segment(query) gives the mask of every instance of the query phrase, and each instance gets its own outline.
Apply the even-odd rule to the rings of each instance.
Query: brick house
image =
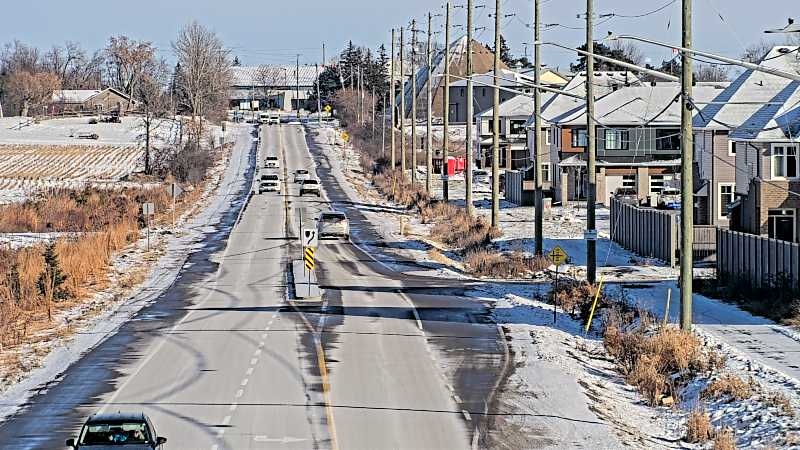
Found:
[[[798,243],[800,200],[800,82],[757,71],[748,70],[743,73],[713,103],[702,108],[694,126],[702,125],[702,133],[712,132],[718,140],[713,147],[716,151],[711,155],[717,167],[735,171],[733,182],[727,180],[717,183],[715,193],[718,199],[715,211],[727,207],[730,229]],[[763,59],[759,65],[791,73],[800,73],[800,58],[795,47],[778,46],[773,48]],[[734,162],[732,168],[730,164],[731,157]]]
[[[53,93],[51,102],[48,108],[48,112],[52,114],[74,113],[105,114],[118,114],[123,115],[129,112],[135,111],[138,106],[138,102],[132,99],[126,94],[114,88],[108,88],[101,90],[58,90]]]

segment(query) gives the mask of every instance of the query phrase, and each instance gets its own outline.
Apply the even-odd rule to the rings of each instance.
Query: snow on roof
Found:
[[[525,95],[518,95],[500,104],[499,113],[499,117],[530,117],[533,113],[534,106],[532,97]],[[542,105],[546,104],[549,100],[557,94],[548,92],[542,94]],[[479,117],[491,117],[493,114],[493,108],[489,108],[479,114]]]
[[[508,69],[504,69],[500,68],[500,76],[499,85],[505,87],[517,87],[527,83],[533,83],[533,78],[528,76],[523,75],[518,72]],[[476,86],[494,85],[494,74],[492,70],[472,77]],[[458,80],[450,84],[451,87],[465,87],[468,81],[464,80]]]
[[[632,166],[647,167],[681,166],[681,159],[663,160],[637,161],[616,161],[616,162],[599,159],[597,161],[597,165],[601,167],[628,167]],[[585,159],[581,158],[581,155],[574,155],[564,159],[558,163],[558,167],[585,167],[587,163]]]
[[[64,103],[83,103],[95,95],[99,94],[101,90],[57,90],[53,92],[52,99],[53,102]]]
[[[785,139],[797,133],[791,132],[799,126],[794,119],[797,114],[795,110],[800,103],[799,82],[758,71],[746,70],[712,101],[719,104],[705,105],[694,118],[694,127],[699,128],[731,130],[730,138],[746,140],[764,140]],[[792,73],[800,73],[800,47],[776,46],[760,62],[761,66]]]
[[[664,82],[653,85],[624,87],[609,93],[595,101],[595,119],[603,125],[627,125],[634,126],[646,123],[654,126],[679,124],[681,119],[681,104],[677,99],[680,93],[680,83]],[[695,101],[704,102],[709,101],[717,96],[726,87],[727,83],[700,83],[693,88],[693,97]],[[585,107],[564,116],[558,123],[562,125],[585,125],[587,121]]]
[[[294,65],[285,66],[265,65],[263,66],[235,66],[231,68],[232,72],[232,86],[239,88],[258,87],[292,87],[298,84],[297,73],[297,67]],[[313,66],[300,66],[299,71],[299,84],[306,87],[313,86],[316,81],[317,69]]]

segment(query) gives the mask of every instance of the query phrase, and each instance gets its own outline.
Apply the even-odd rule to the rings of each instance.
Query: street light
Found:
[[[686,53],[720,61],[727,64],[737,65],[748,69],[773,75],[779,77],[789,79],[796,81],[800,81],[800,74],[795,74],[772,68],[722,56],[706,52],[690,49],[683,47],[635,36],[625,35],[617,36],[610,32],[606,40],[633,40],[680,51]]]
[[[775,34],[782,33],[780,34],[789,33],[800,33],[800,24],[795,24],[793,18],[788,18],[788,24],[784,28],[778,29],[773,29],[763,31],[769,34]]]

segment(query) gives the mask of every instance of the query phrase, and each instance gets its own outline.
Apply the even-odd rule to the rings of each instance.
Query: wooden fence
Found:
[[[610,220],[611,239],[623,247],[641,256],[659,259],[673,267],[677,264],[678,252],[678,215],[672,212],[640,208],[611,199]]]
[[[800,279],[800,244],[727,230],[717,229],[717,277],[722,278],[747,280],[753,287],[778,287],[785,283],[791,286],[797,286]]]

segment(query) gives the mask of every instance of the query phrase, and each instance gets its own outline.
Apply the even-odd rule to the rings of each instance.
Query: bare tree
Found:
[[[202,135],[202,125],[203,115],[214,114],[214,108],[218,107],[225,101],[231,81],[231,65],[229,59],[229,52],[215,33],[196,22],[192,22],[181,30],[176,40],[172,45],[181,69],[180,77],[176,77],[176,82],[183,97],[183,101],[191,112],[193,122],[199,115],[200,123],[194,140],[198,149]]]
[[[161,127],[163,121],[167,120],[171,109],[171,105],[168,95],[169,70],[165,61],[157,61],[153,60],[143,68],[140,81],[136,85],[134,92],[141,107],[140,127],[141,133],[140,140],[144,142],[145,151],[144,156],[144,170],[147,175],[152,174],[151,154],[153,133]]]
[[[106,62],[110,83],[121,90],[129,96],[127,108],[129,110],[137,83],[141,80],[146,67],[155,59],[155,49],[150,42],[132,40],[125,36],[112,36],[105,50]]]
[[[634,43],[629,41],[613,40],[609,48],[614,52],[625,57],[625,59],[637,65],[641,65],[644,60],[644,55],[640,48]]]
[[[60,77],[63,89],[95,89],[101,87],[102,69],[105,60],[100,51],[90,57],[77,43],[68,41],[64,46],[54,46],[42,57],[42,65],[44,70],[52,72]]]
[[[282,67],[263,65],[256,70],[254,81],[260,86],[267,101],[279,92],[279,86],[287,86],[289,81],[285,79],[286,75]]]
[[[768,54],[775,44],[766,40],[762,40],[747,47],[741,55],[741,59],[745,61],[757,64]]]
[[[60,80],[55,74],[48,72],[33,73],[28,71],[20,71],[12,74],[9,78],[7,84],[7,88],[9,96],[15,104],[22,116],[27,116],[30,109],[37,111],[46,105],[52,100],[54,91],[60,89]]]
[[[729,80],[728,73],[728,68],[724,66],[713,64],[697,64],[695,68],[694,75],[695,80],[701,82],[723,82]]]

